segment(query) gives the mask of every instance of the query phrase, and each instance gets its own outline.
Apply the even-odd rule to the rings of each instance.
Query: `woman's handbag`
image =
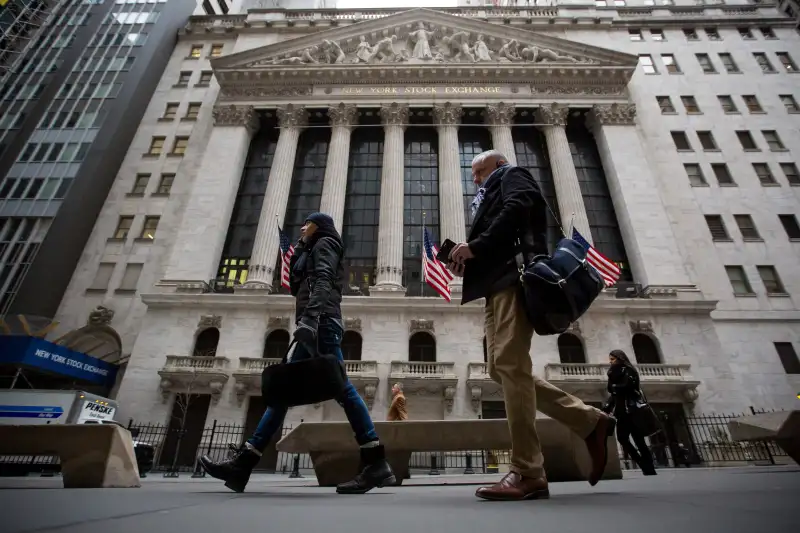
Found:
[[[628,405],[628,415],[632,426],[643,436],[648,437],[653,435],[662,430],[661,423],[656,414],[646,399],[642,391],[640,390],[638,399],[633,403]]]
[[[297,345],[296,339],[291,344],[280,363],[266,367],[262,373],[262,398],[267,407],[284,408],[318,403],[340,397],[347,385],[347,377],[344,363],[334,355],[314,353],[311,357],[294,362],[287,362],[289,355]]]

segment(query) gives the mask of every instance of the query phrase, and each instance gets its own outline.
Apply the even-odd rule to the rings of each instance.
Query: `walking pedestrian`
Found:
[[[398,383],[395,383],[392,388],[393,397],[387,417],[387,421],[401,421],[408,420],[408,414],[406,406],[406,399],[403,393],[402,384]]]

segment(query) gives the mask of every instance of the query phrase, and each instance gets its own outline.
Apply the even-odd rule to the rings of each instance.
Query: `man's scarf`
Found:
[[[509,164],[504,164],[494,170],[479,188],[474,199],[471,203],[471,208],[472,216],[474,217],[484,199],[486,190],[492,179],[501,174],[509,167],[512,166]]]

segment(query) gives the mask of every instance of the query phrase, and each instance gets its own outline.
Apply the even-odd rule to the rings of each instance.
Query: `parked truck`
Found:
[[[114,420],[118,405],[116,401],[83,391],[67,390],[9,390],[0,392],[0,424],[5,425],[81,424],[120,424]],[[137,431],[132,431],[133,443],[140,474],[144,474],[152,468],[154,453],[153,446],[137,441]],[[27,470],[24,465],[30,465],[36,469],[47,463],[38,462],[32,457],[0,457],[0,471],[16,474]]]

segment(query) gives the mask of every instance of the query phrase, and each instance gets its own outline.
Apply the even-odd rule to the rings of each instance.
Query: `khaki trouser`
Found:
[[[594,429],[601,415],[600,411],[585,404],[579,399],[559,389],[548,382],[532,374],[532,364],[530,352],[533,329],[525,314],[517,287],[511,287],[487,298],[485,330],[486,334],[488,369],[490,377],[503,387],[506,412],[512,441],[511,470],[527,477],[544,477],[543,458],[535,425],[536,409],[560,422],[583,438],[587,437]]]

